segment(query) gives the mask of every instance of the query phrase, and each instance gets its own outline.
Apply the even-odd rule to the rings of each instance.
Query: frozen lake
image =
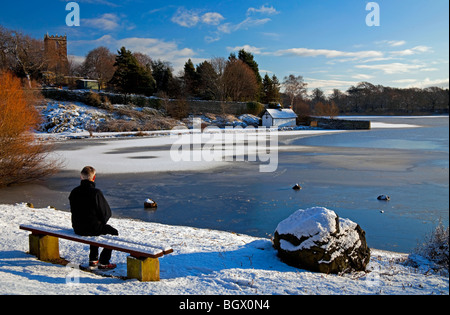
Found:
[[[132,218],[148,221],[230,231],[257,236],[270,237],[279,222],[298,209],[314,206],[323,206],[333,210],[340,216],[356,221],[365,230],[369,247],[402,252],[410,252],[424,236],[434,228],[440,218],[446,226],[449,218],[449,117],[366,117],[379,127],[369,131],[356,131],[305,137],[300,133],[279,136],[280,148],[277,171],[273,173],[260,173],[258,164],[253,162],[230,162],[213,169],[189,171],[138,172],[122,174],[98,174],[97,185],[103,191],[113,210],[114,216]],[[31,202],[40,207],[51,205],[64,210],[69,210],[67,197],[70,190],[79,184],[78,172],[72,170],[61,173],[40,185],[19,186],[0,190],[0,203]],[[95,147],[110,140],[89,141],[71,140],[63,143],[59,149],[70,153],[82,148]],[[146,159],[151,164],[155,153],[170,149],[168,145],[143,149],[140,157],[134,155],[130,162]],[[158,204],[157,210],[145,210],[142,204],[146,198],[153,198]],[[412,128],[382,128],[384,123],[416,125]],[[377,201],[377,195],[386,194],[392,198],[389,202]],[[300,192],[291,189],[297,182],[304,188]],[[84,165],[92,164],[86,154]]]

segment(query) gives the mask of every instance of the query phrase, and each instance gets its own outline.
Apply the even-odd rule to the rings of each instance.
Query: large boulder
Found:
[[[314,207],[304,210],[298,210],[286,219],[279,223],[275,232],[273,242],[281,260],[288,264],[299,268],[326,273],[337,273],[355,271],[364,271],[370,259],[370,250],[367,245],[364,232],[359,225],[348,219],[339,218],[337,214],[333,211],[322,207]]]

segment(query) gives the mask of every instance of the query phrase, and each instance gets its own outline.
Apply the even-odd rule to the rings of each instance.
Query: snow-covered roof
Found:
[[[267,109],[266,112],[267,112],[275,119],[282,119],[297,118],[297,114],[291,109]]]

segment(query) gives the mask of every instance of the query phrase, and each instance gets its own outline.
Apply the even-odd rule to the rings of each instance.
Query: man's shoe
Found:
[[[105,265],[104,264],[100,264],[98,265],[98,269],[103,270],[111,270],[116,268],[118,266],[115,264],[110,264],[112,263]]]
[[[89,261],[89,267],[97,267],[99,263],[99,261],[97,260],[93,261]]]

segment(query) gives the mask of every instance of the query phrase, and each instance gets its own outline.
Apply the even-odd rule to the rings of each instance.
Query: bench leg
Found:
[[[59,239],[55,237],[51,236],[40,235],[30,234],[29,237],[29,242],[30,254],[37,256],[38,259],[44,261],[53,261],[60,260],[59,249]]]
[[[127,260],[127,278],[137,279],[144,282],[151,281],[160,281],[160,273],[159,262],[158,258],[136,258],[128,255]]]

